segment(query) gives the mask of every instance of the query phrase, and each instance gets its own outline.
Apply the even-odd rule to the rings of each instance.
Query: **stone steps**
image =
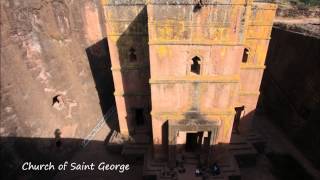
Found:
[[[267,140],[259,134],[253,132],[249,134],[246,139],[247,139],[248,142],[256,149],[258,153],[264,153],[266,150],[267,145],[265,144],[267,144]]]
[[[150,147],[151,139],[149,135],[145,133],[136,133],[130,137],[130,141],[124,144],[121,154],[131,159],[134,158],[144,158],[145,155]]]
[[[199,162],[199,160],[196,155],[188,153],[184,154],[184,160],[185,158],[184,163],[186,164],[190,164],[197,165]]]
[[[144,175],[156,175],[158,180],[159,179],[171,179],[171,174],[169,169],[166,164],[167,163],[153,162],[155,161],[150,162],[146,162],[146,159],[144,164],[148,164],[148,169],[144,169]],[[208,173],[210,172],[206,172],[207,176],[207,179],[218,180],[228,180],[229,176],[240,177],[240,173],[238,168],[234,165],[237,163],[234,163],[230,164],[220,165],[220,169],[221,173],[220,175],[213,176]],[[202,177],[197,177],[193,174],[197,166],[197,164],[190,164],[186,162],[185,161],[184,166],[188,172],[182,173],[182,174],[178,172],[178,168],[175,168],[174,170],[176,174],[178,180],[182,180],[186,179],[186,177],[191,180],[193,179],[198,180],[202,179]],[[185,160],[186,161],[189,159],[196,160],[195,156],[190,156],[188,154]]]
[[[253,133],[248,134],[246,138],[250,143],[259,142],[263,141],[264,142],[267,140],[259,134],[258,133],[252,132]]]
[[[235,158],[240,168],[243,167],[251,167],[255,166],[258,153],[257,151],[251,143],[248,143],[248,141],[246,138],[236,134],[233,134],[229,146],[229,150],[233,155]]]
[[[233,135],[231,139],[231,141],[228,148],[230,152],[234,155],[247,154],[257,154],[257,152],[253,146],[249,143],[248,143],[246,139],[240,136],[236,135],[235,136]]]
[[[157,175],[155,176],[160,177],[162,172],[166,167],[166,163],[162,162],[153,161],[152,158],[152,152],[150,147],[145,154],[144,157],[144,161],[143,174],[144,176],[149,175]]]
[[[133,142],[136,144],[147,144],[151,143],[151,139],[149,135],[142,133],[137,133],[134,135],[132,135]]]
[[[126,157],[130,159],[143,158],[149,146],[149,144],[133,144],[129,143],[131,144],[126,144],[123,146],[121,154]]]

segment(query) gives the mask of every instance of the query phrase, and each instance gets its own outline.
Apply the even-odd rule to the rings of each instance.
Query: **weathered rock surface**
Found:
[[[110,67],[108,47],[105,39],[104,30],[100,23],[102,18],[100,1],[92,0],[3,0],[1,4],[1,125],[0,129],[1,143],[0,151],[1,159],[1,179],[17,179],[20,173],[17,173],[24,161],[43,162],[50,161],[54,162],[67,160],[74,156],[75,152],[81,150],[80,144],[91,134],[90,143],[95,146],[103,146],[110,129],[106,124],[99,126],[97,135],[93,130],[107,111],[114,104],[113,83]],[[46,178],[55,174],[43,174]]]
[[[92,62],[96,61],[103,61],[108,54],[103,42],[103,31],[100,25],[100,6],[99,1],[91,0],[74,1],[70,0],[12,0],[1,1],[1,127],[0,136],[54,138],[54,130],[60,129],[62,138],[84,138],[96,124],[98,119],[102,116],[102,109],[100,105],[98,92],[105,87],[99,87],[95,82],[94,78],[105,78],[105,74],[94,74],[93,69],[101,65],[107,72],[107,65],[103,62]],[[61,96],[63,101],[58,108],[54,104],[55,96]],[[102,136],[96,139],[106,138]]]

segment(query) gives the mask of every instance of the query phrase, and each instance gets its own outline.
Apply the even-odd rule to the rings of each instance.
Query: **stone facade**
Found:
[[[187,143],[188,133],[200,133],[199,137],[203,146],[211,146],[218,143],[229,143],[235,115],[235,107],[244,106],[247,114],[241,121],[249,126],[250,119],[256,106],[260,84],[264,68],[264,63],[269,41],[276,5],[268,3],[256,3],[249,0],[208,0],[202,1],[184,0],[180,1],[170,0],[152,0],[146,2],[142,0],[130,1],[102,1],[105,15],[105,22],[111,59],[120,129],[121,133],[128,135],[140,128],[152,131],[155,158],[166,158],[168,152],[171,157],[178,150],[177,145],[183,145]]]

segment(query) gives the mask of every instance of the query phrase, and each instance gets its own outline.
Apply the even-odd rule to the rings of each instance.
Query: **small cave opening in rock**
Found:
[[[54,106],[54,104],[57,104],[55,103],[59,104],[63,102],[62,100],[62,96],[61,95],[57,95],[53,97],[52,100],[52,106]]]

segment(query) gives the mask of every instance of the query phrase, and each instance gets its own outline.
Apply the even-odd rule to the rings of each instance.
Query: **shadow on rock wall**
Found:
[[[123,92],[119,92],[124,98],[125,107],[127,112],[127,117],[125,117],[128,125],[130,135],[134,134],[136,124],[133,124],[139,122],[134,122],[134,118],[137,112],[134,111],[137,109],[143,109],[143,115],[146,120],[144,121],[147,127],[147,128],[151,129],[151,124],[148,123],[151,122],[151,118],[150,114],[151,110],[151,95],[149,82],[150,74],[149,49],[148,42],[147,11],[146,7],[144,7],[119,38],[116,44],[118,50],[121,76],[122,78]]]
[[[320,40],[316,38],[307,36],[300,34],[283,30],[277,28],[273,28],[268,52],[266,60],[266,67],[261,84],[258,105],[258,110],[268,116],[273,123],[285,131],[284,132],[292,141],[319,169],[320,167],[320,138],[319,131],[320,123],[319,119],[320,97],[320,65],[319,61],[320,57]]]
[[[99,97],[101,109],[103,114],[106,114],[107,112],[115,103],[114,91],[115,91],[113,78],[111,68],[111,63],[109,51],[108,43],[106,39],[102,39],[102,40],[94,44],[86,49],[86,52],[90,66],[92,74],[96,87],[97,92]],[[119,127],[117,119],[111,120],[106,119],[106,122],[110,128],[110,129],[119,131]]]

